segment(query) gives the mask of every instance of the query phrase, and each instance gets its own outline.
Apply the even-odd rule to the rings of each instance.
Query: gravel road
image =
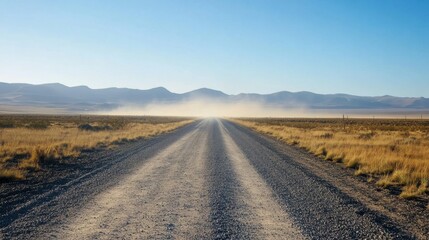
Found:
[[[229,121],[216,119],[201,120],[170,133],[152,139],[135,142],[107,154],[97,153],[93,157],[105,160],[95,161],[83,170],[36,187],[37,191],[24,191],[16,185],[0,186],[0,193],[5,200],[0,204],[1,215],[0,222],[1,238],[8,239],[425,239],[427,235],[427,210],[417,211],[417,206],[401,201],[387,192],[378,190],[336,166],[317,159],[299,149],[282,144]]]

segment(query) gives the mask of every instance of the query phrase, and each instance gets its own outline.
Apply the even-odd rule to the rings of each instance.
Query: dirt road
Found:
[[[20,196],[28,194],[19,201],[6,200],[1,205],[8,204],[13,207],[0,206],[2,210],[0,223],[2,238],[11,239],[253,239],[425,239],[427,233],[423,223],[411,224],[405,208],[414,207],[404,202],[394,202],[394,198],[382,191],[376,191],[364,183],[333,166],[324,163],[297,149],[282,144],[225,120],[206,119],[184,127],[172,133],[151,140],[134,143],[107,156],[105,161],[88,169],[77,178],[64,181],[54,181],[34,193],[19,192]]]

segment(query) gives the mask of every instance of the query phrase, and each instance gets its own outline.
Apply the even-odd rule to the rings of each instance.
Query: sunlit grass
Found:
[[[349,125],[341,120],[324,120],[320,122],[302,120],[301,125],[297,119],[289,123],[287,119],[281,120],[262,120],[243,119],[234,121],[263,133],[270,135],[287,143],[296,145],[326,160],[338,162],[342,162],[345,166],[356,169],[356,174],[368,175],[370,179],[377,177],[377,184],[384,187],[391,186],[402,186],[402,197],[409,198],[424,194],[429,191],[428,181],[429,177],[429,128],[426,122],[419,125],[417,119],[412,125],[406,122],[387,120],[372,123],[368,120],[355,121]],[[390,121],[392,127],[388,127]]]
[[[27,170],[39,170],[43,162],[54,161],[68,157],[76,157],[80,155],[83,150],[87,150],[110,147],[123,142],[135,140],[141,138],[147,138],[171,131],[192,121],[190,120],[179,119],[165,122],[161,121],[158,124],[155,120],[151,122],[131,121],[119,124],[114,121],[104,121],[97,118],[94,122],[83,124],[76,123],[69,121],[65,116],[61,121],[49,122],[51,121],[38,122],[36,127],[28,127],[34,119],[28,117],[29,124],[16,127],[12,125],[0,129],[0,179],[7,180],[16,180],[23,179]]]
[[[0,180],[21,180],[25,178],[25,176],[22,170],[14,168],[12,169],[0,169]]]

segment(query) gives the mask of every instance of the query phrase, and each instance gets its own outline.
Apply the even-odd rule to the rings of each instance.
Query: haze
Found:
[[[391,110],[385,109],[384,110],[378,109],[368,110],[370,109],[318,109],[296,108],[284,108],[268,105],[261,102],[244,101],[235,103],[218,102],[210,100],[194,100],[190,101],[177,103],[152,103],[145,107],[133,105],[119,107],[110,111],[101,111],[93,112],[93,114],[135,116],[147,115],[158,116],[166,116],[201,117],[205,118],[216,117],[239,117],[250,118],[254,117],[261,118],[267,117],[272,118],[339,118],[343,116],[349,118],[367,118],[412,119],[428,118],[429,114],[429,110],[401,110],[395,109]]]
[[[245,102],[229,103],[217,102],[209,99],[205,100],[195,100],[172,104],[164,103],[152,103],[145,107],[133,106],[124,106],[111,111],[101,112],[102,114],[113,115],[139,115],[172,116],[183,116],[206,117],[264,117],[268,116],[273,117],[278,117],[291,116],[293,111],[294,115],[301,111],[297,109],[288,111],[281,108],[269,107],[259,102]]]

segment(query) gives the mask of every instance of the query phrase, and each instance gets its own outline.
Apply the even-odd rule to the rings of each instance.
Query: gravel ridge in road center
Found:
[[[211,123],[208,132],[208,143],[209,147],[208,156],[209,161],[207,166],[209,191],[211,209],[210,212],[210,216],[213,232],[213,239],[250,239],[251,236],[249,235],[245,225],[237,219],[237,215],[241,212],[245,211],[244,206],[236,201],[236,195],[239,194],[239,185],[233,168],[230,161],[225,153],[225,147],[222,140],[222,136],[219,127],[214,120],[209,120]]]

